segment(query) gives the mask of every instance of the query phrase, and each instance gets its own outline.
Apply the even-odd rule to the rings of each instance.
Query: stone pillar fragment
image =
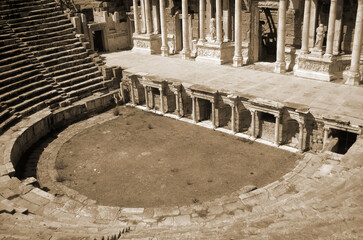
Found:
[[[163,113],[165,113],[164,106],[164,99],[163,88],[161,88],[163,87],[159,88],[160,94],[160,111]]]
[[[257,114],[256,110],[251,110],[251,122],[252,130],[251,135],[252,139],[256,139],[256,112]]]
[[[303,152],[305,147],[304,144],[304,132],[305,124],[303,122],[299,122],[299,149],[302,153]]]
[[[275,115],[275,128],[274,143],[277,146],[281,145],[280,144],[280,115],[278,114],[279,115]]]
[[[222,19],[222,7],[221,0],[216,0],[216,42],[218,43],[222,43],[223,41],[222,30],[223,32]]]
[[[309,52],[309,30],[310,20],[310,16],[311,0],[305,0],[304,13],[303,27],[302,38],[302,42],[301,53],[306,54]]]
[[[192,118],[195,124],[196,122],[197,124],[197,109],[195,108],[197,108],[196,104],[197,106],[196,101],[197,101],[196,97],[192,96]]]
[[[145,92],[144,90],[145,94],[145,100],[146,108],[149,109],[149,97],[147,96],[149,96],[148,92],[148,88],[146,85],[144,88]]]
[[[205,40],[205,8],[206,8],[205,4],[205,0],[199,0],[199,40],[200,42],[204,42]]]
[[[133,0],[133,5],[134,17],[135,33],[135,34],[139,34],[140,32],[139,26],[140,26],[139,22],[139,18],[138,7],[137,0]]]
[[[326,49],[325,56],[330,57],[328,56],[332,56],[333,52],[334,37],[335,31],[336,12],[336,4],[337,0],[331,0],[329,16],[328,30],[327,37]]]
[[[287,4],[286,0],[280,0],[279,3],[279,14],[278,12],[279,18],[278,25],[277,46],[276,59],[275,68],[275,72],[278,73],[282,73],[286,72],[285,51],[286,31],[286,8]]]
[[[183,46],[182,55],[183,59],[191,58],[190,57],[190,52],[189,33],[189,27],[188,8],[188,0],[182,0],[182,18],[183,42]]]
[[[161,30],[161,38],[162,42],[161,49],[161,55],[164,56],[168,56],[169,54],[169,49],[167,41],[167,26],[165,16],[165,0],[160,0],[160,12]]]
[[[361,75],[359,70],[360,64],[361,48],[362,44],[363,22],[363,0],[358,0],[357,16],[356,17],[355,29],[352,54],[350,69],[346,72],[344,72],[344,77],[346,80],[345,84],[352,85],[357,85],[361,84]]]
[[[152,32],[152,26],[151,13],[150,4],[150,0],[145,0],[145,11],[146,27],[146,32],[147,34],[151,34]]]
[[[243,0],[235,0],[235,26],[234,30],[235,36],[235,48],[233,60],[233,66],[236,67],[241,67],[242,65],[242,56],[241,52],[242,46],[241,24],[241,1]]]

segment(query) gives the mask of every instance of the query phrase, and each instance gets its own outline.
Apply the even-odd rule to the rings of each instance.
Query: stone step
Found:
[[[80,53],[67,56],[63,56],[56,59],[54,59],[40,63],[43,64],[41,65],[47,68],[51,66],[58,65],[62,63],[69,62],[75,60],[84,58],[88,57],[87,53],[86,52],[82,52]]]
[[[2,1],[0,4],[0,10],[9,9],[9,8],[16,9],[21,8],[25,6],[31,6],[44,3],[42,2],[44,1],[26,1],[20,0],[16,2]]]
[[[38,35],[44,35],[45,37],[45,34],[51,33],[59,31],[66,29],[74,29],[73,26],[73,24],[66,20],[64,24],[59,24],[57,21],[57,25],[52,24],[51,26],[49,23],[49,27],[47,26],[38,26],[41,28],[36,29],[34,26],[33,29],[26,29],[21,32],[17,33],[17,37],[21,38],[23,40],[28,40],[25,38],[30,37],[34,37]]]
[[[8,92],[12,90],[40,80],[44,78],[42,74],[40,74],[37,70],[33,70],[33,71],[26,72],[22,75],[17,75],[17,76],[0,81],[0,94],[3,94]]]
[[[47,48],[43,50],[34,52],[35,57],[39,57],[45,55],[56,53],[63,51],[69,50],[75,48],[81,47],[82,45],[79,41],[70,44],[57,46],[49,48]]]
[[[65,63],[51,67],[50,70],[51,70],[49,73],[45,74],[43,74],[47,77],[52,77],[69,74],[83,69],[90,68],[94,67],[95,66],[91,58],[87,57],[89,58],[76,60],[71,63]]]
[[[39,110],[44,107],[46,107],[46,104],[43,102],[41,101],[44,101],[51,98],[56,95],[57,95],[58,92],[55,90],[50,90],[52,91],[47,91],[44,93],[40,95],[36,95],[36,96],[30,99],[25,100],[18,104],[10,107],[11,109],[17,112],[20,112],[23,116],[24,114],[26,115],[30,113],[30,112],[34,112]],[[40,105],[37,104],[41,102],[42,102]]]
[[[5,120],[0,122],[0,133],[2,133],[8,129],[8,128],[12,126],[20,120],[20,117],[16,115],[12,115],[10,116]]]
[[[65,35],[58,35],[44,39],[34,40],[31,41],[26,43],[28,46],[32,46],[37,45],[46,44],[59,41],[62,40],[75,38],[74,33],[69,33]]]
[[[46,86],[39,87],[30,91],[24,93],[8,100],[4,101],[10,108],[16,110],[14,111],[19,111],[18,106],[17,108],[18,104],[20,107],[22,103],[20,102],[25,102],[43,94],[46,92],[49,92],[54,88],[50,85],[44,85]]]
[[[0,65],[5,65],[15,63],[19,61],[23,60],[27,58],[27,55],[23,54],[19,54],[17,55],[13,55],[9,57],[1,59],[0,61]]]
[[[34,82],[27,85],[22,85],[24,86],[15,89],[11,91],[5,92],[7,93],[0,94],[0,101],[5,101],[19,95],[45,85],[48,84],[47,80],[43,80],[35,82]]]
[[[0,71],[0,79],[10,78],[8,77],[13,76],[14,76],[22,73],[28,71],[30,71],[36,68],[37,67],[33,64],[27,64],[29,65],[24,64],[24,66],[13,69],[8,70]],[[1,87],[1,82],[0,85]]]
[[[18,48],[15,48],[14,46],[14,48],[3,51],[0,50],[0,59],[2,59],[12,56],[21,54],[22,51]],[[14,45],[16,46],[15,43]]]
[[[51,21],[38,24],[34,25],[23,26],[15,28],[11,28],[13,29],[11,30],[17,34],[21,34],[19,35],[20,37],[23,32],[28,32],[36,30],[41,30],[46,28],[50,28],[55,26],[60,25],[68,24],[70,21],[66,18],[63,19],[55,21]],[[56,15],[55,13],[55,16],[59,16],[58,14]]]
[[[87,96],[92,95],[92,91],[103,88],[103,82],[100,82],[93,85],[92,85],[79,89],[68,92],[67,95],[69,97],[74,97],[78,96],[82,98]]]
[[[31,60],[29,59],[22,59],[22,60],[9,64],[2,66],[0,64],[0,73],[14,69],[18,68],[22,66],[27,65],[31,63]]]
[[[38,51],[47,50],[48,48],[59,47],[59,46],[71,44],[79,42],[79,40],[72,35],[72,37],[64,40],[62,39],[48,43],[32,46],[28,46],[29,50],[34,51]]]
[[[20,37],[20,38],[23,42],[36,41],[42,40],[44,39],[48,39],[54,37],[61,36],[73,33],[74,31],[74,29],[72,28],[67,28],[69,27],[65,28],[64,28],[61,30],[47,33],[36,35],[24,37]]]
[[[100,73],[99,71],[95,72],[84,75],[67,80],[59,83],[59,86],[66,92],[83,87],[84,84],[87,84],[87,81],[93,79],[96,81],[102,81],[103,79],[103,78]],[[89,82],[92,83],[92,82],[93,81]]]
[[[46,4],[29,6],[21,7],[23,8],[11,9],[5,10],[1,12],[5,14],[5,19],[12,19],[23,18],[45,14],[54,11],[59,11],[59,7],[54,3],[48,3]]]
[[[2,40],[12,38],[12,35],[9,33],[3,33],[1,34],[0,35],[0,40]]]
[[[62,20],[64,20],[67,16],[60,11],[56,11],[58,12],[52,12],[41,15],[37,15],[10,20],[8,20],[8,22],[11,28],[14,29],[27,26],[32,26],[41,24],[49,22],[53,23]]]
[[[77,69],[75,68],[78,68],[82,66],[82,65],[79,65],[75,67],[69,72],[65,74],[61,75],[55,76],[53,78],[56,82],[60,82],[73,78],[94,72],[96,72],[98,71],[98,67],[93,65],[93,63],[88,64],[83,65],[87,68],[80,68],[81,70],[76,71]]]
[[[14,39],[6,39],[4,40],[0,40],[0,47],[5,47],[6,46],[14,43]]]
[[[40,61],[38,62],[44,62],[60,58],[66,56],[77,54],[79,54],[86,51],[83,47],[79,47],[77,48],[71,48],[68,50],[61,51],[59,52],[46,55],[41,56],[36,58]]]
[[[0,113],[0,122],[2,122],[9,118],[11,115],[10,111],[7,109],[3,109]]]

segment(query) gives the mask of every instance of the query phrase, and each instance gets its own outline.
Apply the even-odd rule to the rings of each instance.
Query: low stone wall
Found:
[[[118,95],[118,90],[117,92],[113,92],[81,101],[77,104],[63,108],[53,112],[46,110],[36,113],[27,121],[24,120],[9,130],[12,134],[3,134],[0,138],[0,143],[4,148],[3,162],[7,169],[8,175],[12,176],[15,172],[15,169],[25,152],[33,145],[42,138],[48,134],[54,129],[61,128],[85,118],[95,113],[103,111],[108,109],[115,104],[115,99]]]

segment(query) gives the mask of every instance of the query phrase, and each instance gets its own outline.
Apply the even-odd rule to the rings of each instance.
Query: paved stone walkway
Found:
[[[308,105],[312,113],[316,116],[322,115],[327,116],[338,116],[357,125],[363,125],[363,86],[349,86],[342,84],[312,80],[296,77],[290,74],[278,74],[247,69],[247,67],[235,68],[229,65],[214,65],[187,60],[183,60],[175,57],[164,57],[153,55],[144,55],[128,51],[121,52],[109,53],[101,55],[105,58],[106,65],[111,66],[120,66],[128,71],[133,73],[142,72],[149,73],[156,76],[167,79],[176,79],[188,84],[201,84],[216,90],[220,90],[224,89],[280,102],[288,102]]]

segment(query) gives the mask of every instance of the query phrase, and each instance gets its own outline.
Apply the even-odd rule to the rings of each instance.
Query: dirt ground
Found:
[[[294,167],[298,156],[292,153],[261,144],[255,143],[226,134],[132,108],[120,107],[120,116],[103,124],[92,127],[83,131],[64,144],[58,155],[56,166],[60,176],[59,180],[66,185],[95,200],[100,204],[124,207],[153,207],[181,205],[188,205],[214,199],[231,193],[246,185],[253,185],[261,187],[280,178]]]

